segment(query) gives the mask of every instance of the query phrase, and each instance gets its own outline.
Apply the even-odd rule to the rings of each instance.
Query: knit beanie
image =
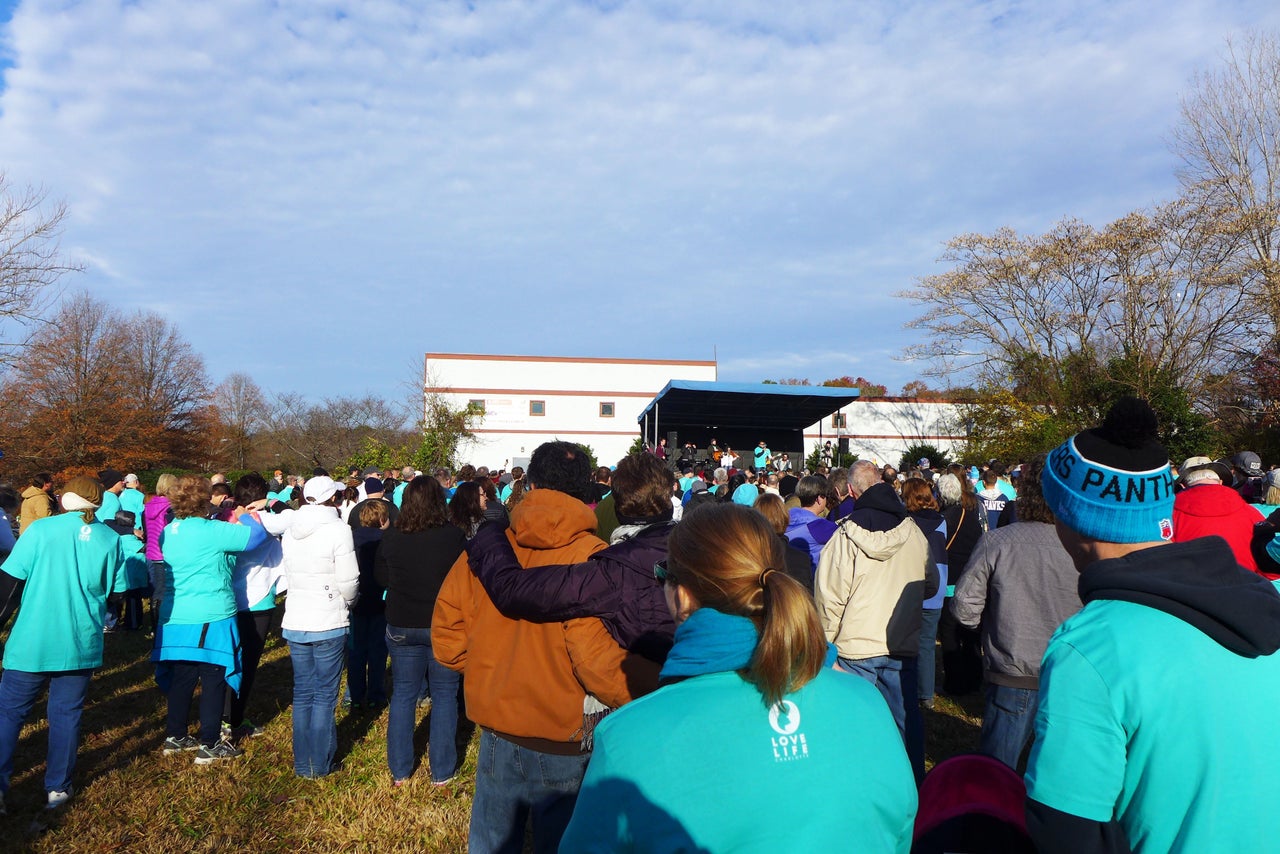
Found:
[[[1102,426],[1077,434],[1050,453],[1042,478],[1042,489],[1045,500],[1059,521],[1087,538],[1111,543],[1138,543],[1173,539],[1173,480],[1166,450],[1156,439],[1157,419],[1147,402],[1127,396],[1114,403]]]

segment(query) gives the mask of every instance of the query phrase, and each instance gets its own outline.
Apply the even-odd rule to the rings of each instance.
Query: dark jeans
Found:
[[[234,728],[242,725],[245,719],[245,711],[248,699],[265,644],[267,634],[274,612],[273,608],[259,611],[241,611],[236,614],[237,626],[240,634],[242,663],[242,677],[239,695],[228,691],[224,712],[226,721]]]
[[[980,739],[979,751],[1000,760],[1015,770],[1023,750],[1032,736],[1039,698],[1038,690],[1005,686],[988,683],[986,687],[986,702]]]
[[[0,794],[8,791],[21,727],[47,681],[48,685],[47,716],[49,729],[45,779],[46,792],[69,791],[78,749],[81,715],[92,671],[87,670],[45,673],[32,673],[7,669],[0,679]]]
[[[980,630],[963,627],[954,616],[948,601],[940,617],[938,632],[943,662],[943,691],[952,696],[968,694],[979,690],[983,683],[983,671]]]
[[[347,662],[348,690],[352,704],[385,704],[387,700],[386,687],[387,644],[385,615],[381,613],[371,614],[361,614],[351,613],[350,618],[350,632],[351,646]]]
[[[526,822],[532,815],[534,851],[538,854],[556,852],[573,811],[590,754],[560,755],[539,752],[517,745],[482,729],[468,843],[469,854],[488,854],[494,852],[521,853]]]
[[[393,688],[389,714],[387,745],[388,766],[393,778],[399,780],[408,778],[412,772],[414,756],[413,739],[419,690],[425,676],[432,686],[433,704],[430,714],[428,753],[432,781],[441,782],[450,779],[456,774],[459,762],[456,745],[458,710],[457,700],[461,676],[438,662],[433,653],[430,628],[406,628],[387,626],[386,639],[392,662]]]
[[[201,696],[199,706],[199,741],[206,746],[212,746],[219,741],[221,734],[221,717],[226,687],[224,666],[201,662],[181,661],[170,661],[172,675],[168,693],[168,708],[166,720],[166,736],[178,739],[186,737],[189,713],[197,681],[201,684]]]

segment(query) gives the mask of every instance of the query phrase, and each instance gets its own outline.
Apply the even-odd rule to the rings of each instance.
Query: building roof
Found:
[[[721,428],[741,427],[762,430],[802,430],[858,398],[859,390],[852,388],[679,380],[671,380],[649,403],[636,420],[641,423],[655,411],[660,431],[694,425]]]

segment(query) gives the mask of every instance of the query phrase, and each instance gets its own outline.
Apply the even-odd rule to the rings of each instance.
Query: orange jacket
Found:
[[[584,698],[588,692],[613,709],[655,686],[657,675],[632,660],[595,617],[559,623],[535,623],[505,618],[496,608],[471,570],[465,552],[450,570],[436,601],[431,624],[434,656],[446,667],[463,672],[467,714],[474,722],[499,734],[571,745],[582,739]],[[534,489],[512,512],[508,538],[523,567],[581,563],[606,544],[594,535],[596,519],[592,510],[576,499],[557,491]]]

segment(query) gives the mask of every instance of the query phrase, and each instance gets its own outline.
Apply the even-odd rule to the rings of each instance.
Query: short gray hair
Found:
[[[963,494],[963,487],[959,479],[955,474],[948,473],[939,477],[936,485],[940,500],[943,506],[961,505]]]
[[[882,480],[881,471],[874,463],[868,460],[857,460],[850,466],[848,480],[851,490],[861,495],[869,488]]]

